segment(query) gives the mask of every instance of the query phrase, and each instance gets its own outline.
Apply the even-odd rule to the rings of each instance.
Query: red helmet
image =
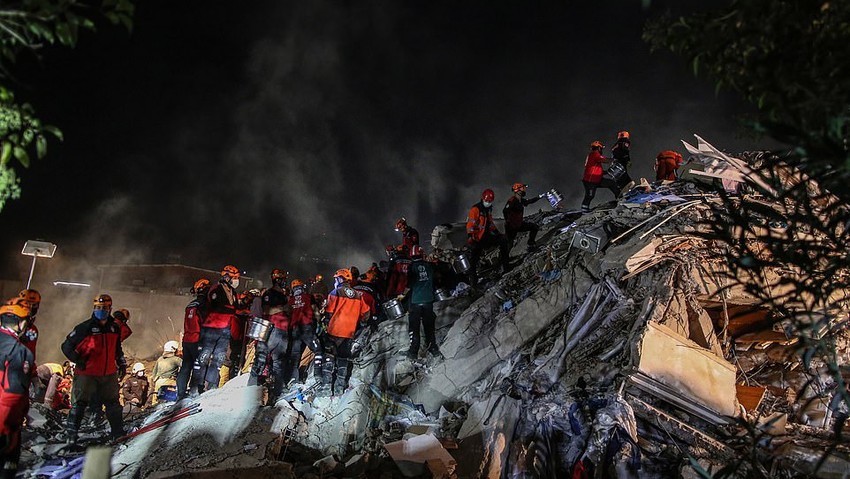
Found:
[[[495,194],[493,190],[488,188],[484,190],[482,194],[481,199],[486,202],[493,202],[495,198]]]
[[[600,150],[604,149],[604,146],[600,141],[596,140],[597,141],[593,141],[590,145],[591,150],[595,149],[599,149]]]
[[[407,225],[406,220],[404,217],[400,217],[397,221],[395,225],[395,231],[403,231]]]
[[[412,245],[410,249],[410,256],[413,257],[421,257],[424,255],[424,251],[422,247],[418,245]]]
[[[628,131],[619,131],[617,135],[617,139],[629,139],[630,137],[630,135]]]
[[[517,192],[523,190],[525,190],[528,186],[527,184],[519,183],[514,183],[512,186],[512,190],[513,192]]]

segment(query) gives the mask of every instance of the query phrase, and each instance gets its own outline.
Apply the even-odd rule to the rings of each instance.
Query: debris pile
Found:
[[[850,468],[848,440],[834,441],[836,415],[846,415],[841,388],[829,371],[830,358],[845,366],[850,360],[850,337],[843,324],[823,324],[835,339],[837,358],[798,357],[799,332],[777,320],[744,287],[730,287],[725,247],[702,234],[715,206],[722,205],[717,186],[739,194],[753,176],[746,162],[729,157],[699,138],[691,162],[684,166],[686,181],[636,187],[620,200],[598,207],[589,214],[559,210],[538,213],[529,218],[539,226],[538,248],[505,275],[481,273],[486,279],[478,288],[457,288],[454,296],[437,304],[437,335],[444,358],[412,363],[404,354],[408,338],[406,319],[384,321],[357,358],[348,391],[335,397],[315,397],[312,378],[294,385],[274,406],[260,407],[261,387],[247,385],[245,374],[197,398],[199,412],[129,439],[115,449],[111,465],[119,477],[196,477],[221,472],[275,471],[276,477],[695,477],[733,464],[743,477],[753,471],[768,477],[800,477],[817,472],[817,477],[845,477]],[[437,227],[432,240],[443,255],[453,249],[451,224]],[[757,286],[780,293],[790,272],[778,267]],[[43,459],[50,455],[30,441],[30,453]],[[150,424],[169,411],[163,408],[144,422]],[[522,237],[513,252],[525,251]]]

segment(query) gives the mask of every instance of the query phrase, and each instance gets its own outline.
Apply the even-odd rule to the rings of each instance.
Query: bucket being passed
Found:
[[[457,273],[463,274],[468,272],[471,268],[471,263],[469,259],[466,254],[460,253],[457,257],[454,263],[454,268]]]
[[[249,324],[248,330],[245,335],[249,338],[262,342],[267,341],[272,330],[273,326],[271,322],[259,317],[254,317]]]
[[[452,298],[451,294],[447,290],[443,288],[440,288],[435,291],[435,293],[437,301],[444,301]]]
[[[548,200],[551,206],[555,208],[560,204],[563,199],[563,195],[556,189],[552,188],[546,194]]]
[[[392,299],[384,303],[383,307],[386,314],[389,319],[397,319],[402,317],[405,313],[404,308],[400,301],[396,299]]]

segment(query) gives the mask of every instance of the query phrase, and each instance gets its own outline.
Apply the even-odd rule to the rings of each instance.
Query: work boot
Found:
[[[78,438],[78,434],[77,430],[67,429],[66,428],[63,439],[65,444],[69,445],[76,444]]]
[[[428,349],[428,355],[436,359],[441,359],[439,360],[445,359],[438,347],[434,346]]]

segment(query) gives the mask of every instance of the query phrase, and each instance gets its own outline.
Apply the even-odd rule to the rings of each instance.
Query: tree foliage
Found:
[[[667,49],[686,58],[695,75],[706,75],[716,83],[717,88],[735,90],[756,107],[757,114],[746,122],[755,133],[772,137],[792,147],[788,152],[741,155],[769,187],[753,187],[749,194],[723,196],[723,202],[706,225],[707,237],[727,245],[730,287],[742,287],[773,312],[786,331],[799,339],[797,354],[811,379],[806,386],[832,396],[831,408],[843,402],[850,407],[846,378],[850,378],[850,369],[837,359],[835,338],[847,334],[847,293],[850,289],[850,260],[847,253],[850,223],[850,152],[847,147],[850,128],[850,2],[798,0],[734,0],[722,10],[675,18],[667,15],[648,23],[643,36],[653,49]],[[839,441],[846,416],[837,415],[834,431]],[[758,454],[752,451],[753,471],[758,471]],[[769,287],[771,274],[778,282]]]
[[[77,43],[81,31],[86,30],[94,31],[97,20],[104,18],[113,24],[119,24],[131,30],[134,6],[131,0],[104,0],[100,3],[72,0],[23,0],[16,2],[5,2],[0,8],[0,211],[9,199],[17,199],[20,194],[19,180],[11,160],[25,168],[29,167],[32,156],[41,160],[47,153],[48,137],[53,137],[61,141],[63,137],[60,128],[42,123],[31,104],[18,101],[12,88],[17,83],[13,73],[15,65],[21,55],[28,54],[39,56],[47,46],[56,45],[73,48]]]

